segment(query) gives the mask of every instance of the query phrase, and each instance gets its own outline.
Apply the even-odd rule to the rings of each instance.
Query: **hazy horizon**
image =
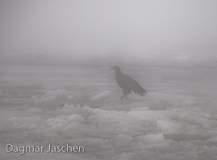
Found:
[[[210,1],[195,0],[187,1],[174,1],[170,0],[164,1],[144,1],[140,0],[132,1],[102,1],[98,0],[88,1],[69,1],[71,0],[61,1],[58,0],[54,1],[49,0],[47,1],[30,1],[24,0],[16,1],[12,0],[10,1],[0,1],[0,20],[1,24],[0,33],[1,34],[0,43],[0,48],[22,48],[27,49],[42,48],[46,50],[61,50],[68,51],[72,53],[80,52],[84,54],[88,52],[99,53],[111,53],[118,52],[148,56],[154,54],[161,55],[165,54],[176,55],[190,54],[197,55],[215,54],[217,50],[217,23],[216,19],[217,11],[217,2],[212,0]],[[171,51],[171,53],[166,52]]]

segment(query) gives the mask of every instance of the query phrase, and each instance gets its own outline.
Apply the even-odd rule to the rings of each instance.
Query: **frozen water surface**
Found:
[[[1,61],[0,66],[0,121],[0,159],[12,159],[23,160],[46,159],[108,160],[142,160],[195,159],[199,160],[206,159],[212,160],[217,159],[217,108],[216,95],[217,85],[216,62],[210,59],[206,60],[194,58],[187,60],[148,57],[142,58],[111,57],[92,57],[64,59],[57,59],[25,60]],[[19,146],[48,146],[49,144],[58,146],[67,144],[85,147],[85,153],[27,153],[23,155],[16,153],[6,153],[5,147],[7,143]],[[108,69],[113,65],[119,65],[124,73],[129,75],[138,81],[148,92],[147,96],[130,95],[128,100],[120,101],[123,92],[116,83],[113,70]]]

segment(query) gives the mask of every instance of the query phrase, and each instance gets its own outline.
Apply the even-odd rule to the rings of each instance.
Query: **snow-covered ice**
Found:
[[[182,65],[181,63],[162,63],[157,59],[137,59],[131,63],[126,60],[118,61],[112,58],[108,58],[101,62],[96,63],[93,58],[82,60],[74,60],[72,64],[67,62],[43,63],[39,64],[11,63],[1,63],[0,94],[0,159],[36,159],[40,155],[42,159],[115,160],[159,160],[178,159],[213,160],[217,158],[217,116],[216,87],[215,83],[217,79],[215,63],[206,63],[202,66],[198,67],[196,62],[193,61]],[[85,153],[76,154],[72,153],[59,153],[54,155],[50,153],[27,153],[21,156],[17,153],[6,153],[5,148],[5,144],[24,145],[64,145],[69,144],[85,147]],[[115,63],[120,64],[124,72],[137,80],[149,93],[144,97],[136,95],[129,95],[127,100],[121,101],[122,91],[115,81],[114,73],[108,68]]]
[[[105,91],[101,93],[91,97],[90,98],[91,101],[98,101],[109,97],[110,95],[110,91]]]

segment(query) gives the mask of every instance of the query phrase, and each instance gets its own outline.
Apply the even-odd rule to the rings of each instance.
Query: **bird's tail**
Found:
[[[146,90],[142,88],[142,91],[140,91],[139,95],[144,96],[148,93],[147,92]]]
[[[144,96],[147,94],[147,90],[146,92],[144,92],[139,95]]]

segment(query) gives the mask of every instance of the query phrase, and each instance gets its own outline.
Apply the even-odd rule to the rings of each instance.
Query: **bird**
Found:
[[[116,72],[115,73],[116,81],[118,84],[123,90],[123,94],[124,94],[121,98],[122,101],[125,99],[123,98],[128,99],[127,96],[127,95],[132,93],[132,91],[137,94],[141,96],[143,96],[148,92],[143,88],[142,88],[140,84],[128,75],[123,74],[121,71],[120,67],[118,66],[113,66],[109,68],[112,69]]]

